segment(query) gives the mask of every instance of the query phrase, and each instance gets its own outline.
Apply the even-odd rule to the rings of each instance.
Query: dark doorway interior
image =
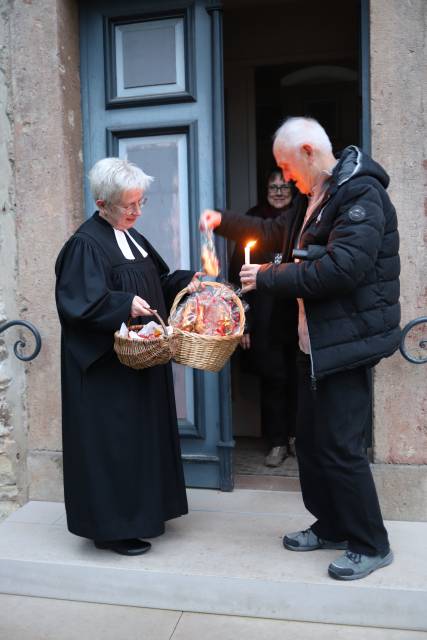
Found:
[[[362,119],[360,69],[360,0],[326,0],[322,4],[311,0],[270,0],[261,3],[254,0],[224,0],[224,63],[228,196],[228,207],[243,213],[264,198],[266,177],[274,164],[271,148],[273,134],[284,119],[291,115],[311,116],[319,120],[329,133],[336,153],[349,144],[361,144]],[[277,469],[264,466],[264,459],[269,444],[263,440],[260,422],[259,379],[243,370],[238,349],[232,360],[232,394],[233,426],[236,443],[234,472],[239,486],[254,486],[257,477],[264,488],[267,477],[269,482],[298,476],[295,458],[288,458]]]
[[[315,118],[322,124],[330,137],[335,151],[338,152],[350,144],[360,144],[359,128],[360,108],[358,77],[356,60],[334,60],[332,65],[317,64],[314,59],[307,64],[302,65],[275,65],[258,67],[255,71],[255,87],[258,194],[262,194],[264,187],[264,177],[275,163],[271,150],[273,134],[286,117],[293,115],[303,115]]]

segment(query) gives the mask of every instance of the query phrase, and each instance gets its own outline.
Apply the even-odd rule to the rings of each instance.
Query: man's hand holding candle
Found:
[[[252,290],[256,289],[256,279],[258,271],[261,265],[257,264],[244,264],[241,269],[239,274],[242,285],[242,294]]]

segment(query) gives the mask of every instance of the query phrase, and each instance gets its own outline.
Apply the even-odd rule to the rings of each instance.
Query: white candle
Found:
[[[250,261],[250,252],[251,248],[255,243],[255,241],[252,241],[247,243],[244,250],[245,252],[245,264],[247,265],[251,264]]]

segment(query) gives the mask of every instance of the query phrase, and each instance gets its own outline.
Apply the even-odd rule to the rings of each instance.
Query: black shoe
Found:
[[[135,538],[130,539],[107,541],[100,541],[94,540],[94,545],[99,549],[107,549],[122,555],[131,556],[137,556],[146,553],[151,547],[151,543]]]

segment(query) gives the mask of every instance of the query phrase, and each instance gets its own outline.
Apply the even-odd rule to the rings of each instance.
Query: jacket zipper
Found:
[[[306,320],[308,340],[309,342],[309,352],[311,369],[310,382],[311,391],[317,391],[317,379],[314,370],[314,365],[312,353],[311,341],[308,323],[308,319],[305,304],[303,299],[301,299],[303,306]],[[301,238],[308,225],[317,217],[321,216],[332,194],[329,192],[326,197],[326,198],[321,204],[319,213],[313,213],[303,226],[300,232],[298,240],[298,247],[300,244]],[[360,150],[356,147],[358,154],[356,167],[352,174],[345,180],[338,183],[339,186],[352,177],[357,171],[360,165],[360,159],[361,157]]]
[[[309,329],[308,324],[308,319],[305,304],[303,299],[301,298],[302,303],[306,320],[308,341],[309,341],[309,352],[311,369],[310,382],[310,387],[312,391],[317,391],[317,379],[314,370],[314,365],[312,353],[311,341]],[[298,245],[300,248],[301,239],[304,232],[308,226],[317,216],[321,215],[329,200],[331,195],[328,193],[325,199],[319,206],[316,210],[310,217],[303,226],[300,232],[298,239]],[[318,214],[317,212],[320,207],[320,211]]]
[[[299,239],[298,246],[300,243],[301,237],[307,228],[311,223],[314,220],[322,214],[327,205],[330,198],[331,198],[331,195],[328,191],[325,195],[324,200],[319,203],[319,204],[308,220],[304,223],[299,233]]]

